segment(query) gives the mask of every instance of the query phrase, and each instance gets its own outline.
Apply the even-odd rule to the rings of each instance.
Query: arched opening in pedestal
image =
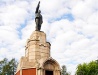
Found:
[[[53,71],[45,70],[45,75],[53,75]]]
[[[43,75],[60,75],[60,68],[58,63],[56,63],[58,62],[51,58],[49,59],[47,59],[43,64],[43,69],[44,71]]]

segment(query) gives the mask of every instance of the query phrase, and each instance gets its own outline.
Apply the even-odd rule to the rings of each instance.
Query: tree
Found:
[[[67,69],[65,65],[62,66],[61,75],[71,75],[69,74],[71,73],[67,72]]]
[[[0,62],[0,75],[14,75],[15,71],[16,71],[17,63],[15,59],[14,58],[9,61],[7,60],[9,59],[5,58],[1,61]]]
[[[77,66],[76,75],[98,75],[98,63],[95,62],[97,61],[91,61],[90,63],[86,63],[80,64]]]

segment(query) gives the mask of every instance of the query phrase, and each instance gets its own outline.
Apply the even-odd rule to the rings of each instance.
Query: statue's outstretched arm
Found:
[[[37,5],[35,13],[39,13],[38,12],[40,5],[40,0],[38,4],[39,5]]]

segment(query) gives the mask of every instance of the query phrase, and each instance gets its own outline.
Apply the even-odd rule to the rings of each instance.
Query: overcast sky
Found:
[[[55,59],[61,64],[59,65],[66,65],[69,72],[71,72],[71,75],[73,75],[75,71],[78,64],[85,62],[89,62],[93,60],[96,60],[98,55],[98,0],[41,0],[39,1],[41,1],[40,7],[43,17],[43,22],[41,30],[45,32],[47,36],[47,42],[48,40],[51,44],[51,56]],[[25,47],[27,39],[29,38],[31,34],[35,29],[35,22],[34,18],[35,16],[35,12],[34,14],[38,1],[40,0],[5,0],[0,0],[0,60],[1,60],[5,57],[9,59],[14,58],[16,58],[18,61],[22,55],[23,57],[25,53]]]

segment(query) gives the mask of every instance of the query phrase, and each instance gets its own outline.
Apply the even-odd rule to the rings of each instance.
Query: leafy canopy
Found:
[[[0,61],[0,75],[14,75],[15,71],[16,71],[17,63],[15,59],[14,58],[9,61],[7,60],[9,59],[5,58],[4,59]]]
[[[95,61],[90,61],[92,62],[88,63],[79,64],[77,67],[76,75],[98,75],[98,63]]]

